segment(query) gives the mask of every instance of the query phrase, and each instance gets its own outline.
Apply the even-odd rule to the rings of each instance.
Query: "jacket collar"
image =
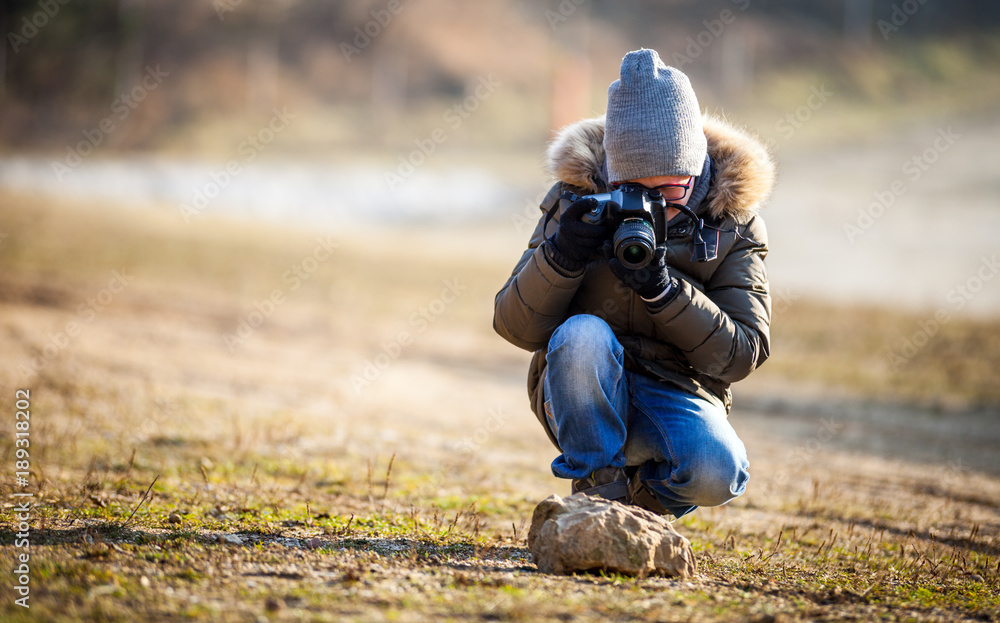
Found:
[[[711,162],[711,183],[699,205],[692,203],[696,212],[706,214],[715,219],[731,217],[740,222],[748,221],[757,211],[770,194],[776,177],[775,164],[762,143],[747,132],[718,117],[707,115],[702,120],[708,144],[708,156]],[[563,128],[549,146],[547,156],[549,172],[560,181],[593,192],[604,192],[607,188],[604,171],[604,116],[579,121]]]
[[[711,184],[713,176],[713,169],[711,157],[706,155],[705,162],[701,174],[694,179],[694,187],[688,200],[686,205],[697,214],[701,210],[701,206],[711,188]]]

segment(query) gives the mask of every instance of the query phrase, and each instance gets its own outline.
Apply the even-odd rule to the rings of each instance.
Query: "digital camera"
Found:
[[[647,188],[640,183],[625,183],[609,193],[587,195],[579,198],[584,199],[592,198],[598,201],[597,205],[581,217],[582,222],[605,224],[613,231],[612,241],[616,258],[626,267],[633,270],[643,268],[651,261],[657,243],[656,228],[657,220],[661,219],[666,203],[660,191]]]

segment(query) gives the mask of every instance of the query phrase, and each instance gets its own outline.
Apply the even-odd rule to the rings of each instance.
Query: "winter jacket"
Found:
[[[580,196],[610,190],[604,176],[604,117],[582,120],[562,130],[548,149],[549,170],[558,179],[541,204],[542,213],[527,248],[495,300],[494,328],[505,340],[534,353],[527,378],[532,410],[544,425],[542,380],[545,372],[547,343],[552,333],[569,316],[586,313],[605,319],[626,351],[625,368],[665,381],[706,399],[729,411],[731,404],[730,384],[747,376],[768,358],[771,305],[764,260],[767,253],[766,229],[757,209],[770,193],[775,175],[773,162],[761,142],[719,118],[707,116],[702,120],[708,144],[711,180],[700,201],[687,204],[699,218],[699,223],[682,214],[670,220],[667,229],[667,261],[671,276],[676,277],[679,285],[667,301],[648,304],[614,276],[604,258],[591,260],[585,268],[571,273],[550,261],[549,237],[555,233],[560,216],[572,201],[561,196],[567,191]],[[702,237],[717,244],[717,258],[706,262],[692,262],[693,235],[700,224]]]

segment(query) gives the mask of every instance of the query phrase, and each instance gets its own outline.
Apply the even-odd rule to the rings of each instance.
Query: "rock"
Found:
[[[689,540],[678,533],[666,519],[647,510],[592,496],[578,493],[565,498],[553,495],[540,502],[534,510],[528,536],[528,547],[539,570],[546,573],[569,574],[574,572],[603,570],[638,576],[655,575],[686,577],[696,573],[696,562]]]

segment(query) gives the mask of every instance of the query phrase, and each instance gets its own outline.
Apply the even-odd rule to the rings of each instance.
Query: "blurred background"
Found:
[[[0,16],[7,43],[0,55],[0,188],[175,208],[181,213],[224,213],[335,227],[349,219],[391,222],[479,220],[528,215],[547,182],[543,164],[544,145],[561,125],[604,111],[606,89],[626,51],[649,46],[690,75],[704,109],[757,129],[781,163],[781,180],[766,218],[773,236],[772,278],[795,293],[838,301],[885,302],[930,312],[946,302],[949,291],[976,271],[981,256],[995,248],[998,122],[1000,87],[1000,8],[984,0],[944,3],[888,0],[607,2],[595,0],[531,2],[336,2],[273,0],[43,2],[8,0]],[[992,315],[1000,306],[1000,288],[993,286],[966,300],[962,312]],[[242,174],[225,174],[227,162]]]
[[[69,414],[97,417],[92,395],[105,396],[107,437],[124,449],[132,442],[209,435],[207,422],[219,422],[218,439],[259,423],[261,439],[308,439],[353,440],[358,456],[416,438],[445,448],[491,409],[504,407],[529,429],[504,428],[511,444],[529,443],[538,457],[550,454],[522,396],[527,357],[491,332],[492,302],[527,242],[549,184],[543,153],[556,130],[576,119],[603,114],[607,89],[627,51],[647,46],[690,76],[703,109],[756,131],[778,161],[780,180],[763,214],[770,236],[769,272],[774,296],[773,356],[760,372],[736,387],[738,408],[813,419],[834,400],[854,401],[835,412],[860,425],[835,443],[947,459],[962,455],[983,470],[996,471],[1000,306],[996,233],[1000,228],[1000,5],[984,0],[722,0],[666,2],[579,0],[449,2],[442,0],[5,0],[0,11],[0,226],[7,385],[35,383]],[[183,405],[192,429],[164,433],[161,405]],[[118,295],[109,280],[122,270],[136,278]],[[124,426],[155,422],[149,433],[122,439]],[[531,473],[548,477],[544,461],[531,460]],[[961,431],[959,446],[941,434],[944,429]],[[87,303],[110,287],[106,302]]]
[[[539,612],[636,613],[636,590],[581,600],[578,580],[563,592],[522,588],[538,578],[481,580],[527,563],[526,524],[537,501],[570,488],[549,473],[556,452],[529,409],[525,381],[530,354],[503,341],[492,329],[493,301],[529,240],[551,180],[545,170],[545,148],[561,126],[604,112],[606,93],[626,52],[646,46],[689,75],[703,109],[756,132],[778,161],[778,185],[761,212],[769,233],[768,271],[773,299],[771,357],[735,387],[731,422],[748,448],[753,473],[746,494],[726,506],[701,510],[676,524],[695,541],[705,578],[689,599],[655,588],[670,620],[693,602],[712,615],[772,622],[794,605],[804,619],[838,619],[822,603],[867,620],[880,616],[951,620],[996,617],[1000,412],[1000,3],[983,0],[477,0],[1,0],[0,57],[0,392],[12,427],[0,435],[0,460],[10,469],[25,453],[13,435],[15,395],[30,403],[30,477],[0,481],[0,497],[32,493],[32,612],[46,620],[156,619],[177,612],[219,620],[278,610],[299,621],[299,605],[333,621],[395,604],[382,618],[442,619],[440,592],[487,618],[536,618]],[[466,551],[488,542],[514,546],[470,576],[440,576],[431,589],[410,576],[446,563],[425,558],[427,539]],[[413,554],[404,573],[377,585],[349,548],[385,547]],[[712,593],[724,585],[767,615],[735,614]],[[0,510],[3,546],[14,547],[14,503]],[[470,582],[511,600],[469,600]],[[285,548],[318,540],[323,548],[292,557]],[[14,588],[2,583],[0,600],[14,610]],[[218,539],[280,548],[213,546]]]

